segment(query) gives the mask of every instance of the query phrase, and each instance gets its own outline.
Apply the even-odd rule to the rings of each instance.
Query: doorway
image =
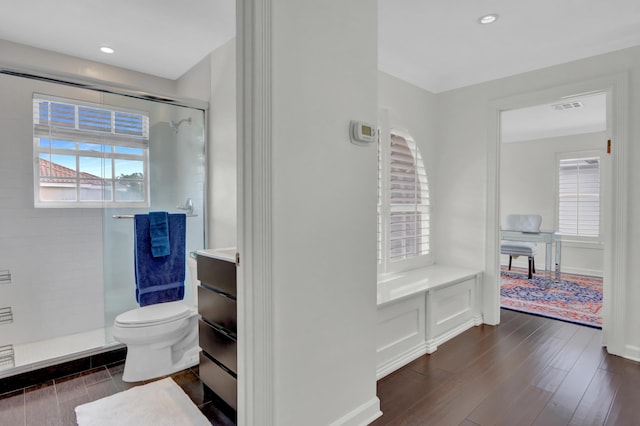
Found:
[[[612,179],[605,191],[605,197],[610,197],[611,211],[610,218],[603,228],[604,246],[603,274],[604,300],[602,325],[603,335],[603,345],[607,347],[609,353],[620,355],[625,354],[624,337],[627,327],[624,320],[627,309],[624,302],[626,291],[626,243],[627,239],[626,198],[628,183],[625,151],[628,149],[627,131],[628,115],[628,101],[627,97],[628,77],[627,73],[619,73],[591,80],[534,92],[521,94],[493,101],[488,106],[487,166],[488,170],[485,274],[484,300],[483,305],[486,324],[498,324],[500,320],[499,274],[500,259],[499,252],[501,215],[500,204],[500,189],[501,149],[500,120],[501,112],[548,103],[580,94],[607,93],[607,123],[610,123],[610,133],[612,144],[610,159]]]
[[[518,254],[518,246],[532,251],[533,257],[502,254],[500,258],[500,307],[599,328],[602,324],[605,239],[601,232],[607,229],[611,211],[611,198],[604,196],[611,180],[607,145],[611,132],[607,119],[607,91],[563,97],[547,103],[502,111],[500,118],[500,224],[504,226],[507,215],[522,214],[539,216],[542,220],[540,230],[547,232],[558,232],[561,238],[558,267],[561,273],[554,283],[549,282],[546,269],[555,270],[555,256],[547,262],[546,244],[529,242],[504,242]],[[528,260],[534,268],[531,274]]]

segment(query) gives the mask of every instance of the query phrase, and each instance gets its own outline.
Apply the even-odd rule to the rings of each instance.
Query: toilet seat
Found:
[[[115,325],[124,328],[136,328],[152,326],[163,324],[189,317],[192,312],[188,307],[181,302],[169,302],[145,306],[125,312],[117,316],[115,320]]]

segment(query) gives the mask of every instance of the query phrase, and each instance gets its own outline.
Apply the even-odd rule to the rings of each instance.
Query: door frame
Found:
[[[238,394],[237,425],[259,425],[269,426],[275,424],[275,382],[274,378],[275,324],[273,300],[272,241],[272,131],[271,127],[272,83],[271,78],[272,20],[272,0],[236,0],[236,30],[237,166],[237,205],[238,240],[237,277],[238,295],[237,299],[238,315]]]
[[[625,296],[627,292],[627,260],[626,256],[627,238],[627,207],[628,173],[627,161],[628,139],[628,117],[629,113],[628,100],[628,73],[624,72],[572,84],[559,86],[544,90],[520,94],[495,100],[489,103],[487,113],[488,130],[487,139],[487,199],[485,269],[483,308],[485,323],[497,325],[500,321],[499,241],[500,218],[500,116],[502,111],[548,103],[563,97],[573,96],[584,93],[599,92],[607,92],[607,129],[612,141],[611,166],[612,170],[608,193],[610,197],[612,209],[609,219],[603,226],[603,233],[605,245],[604,263],[603,344],[610,353],[637,359],[640,354],[636,354],[637,350],[624,346],[627,327],[625,322],[626,314]]]

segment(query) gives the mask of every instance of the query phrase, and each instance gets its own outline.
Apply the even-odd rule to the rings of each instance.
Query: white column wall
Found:
[[[307,425],[348,424],[354,413],[363,410],[377,413],[375,349],[376,294],[376,240],[377,160],[376,145],[357,146],[349,142],[349,121],[355,119],[375,124],[377,117],[377,4],[374,0],[328,0],[320,2],[308,0],[272,0],[272,80],[273,172],[272,181],[273,229],[272,256],[273,260],[275,425]]]

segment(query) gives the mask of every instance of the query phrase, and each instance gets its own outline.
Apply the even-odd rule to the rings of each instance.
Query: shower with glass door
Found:
[[[110,337],[114,316],[136,307],[133,250],[133,214],[155,211],[182,212],[187,214],[186,250],[188,254],[205,246],[205,190],[206,172],[205,149],[205,107],[164,102],[11,75],[0,74],[0,89],[4,95],[0,103],[0,144],[5,150],[0,158],[0,301],[0,378],[34,368],[107,350],[118,344]],[[186,268],[185,303],[193,304],[194,296],[190,282],[192,269]]]

